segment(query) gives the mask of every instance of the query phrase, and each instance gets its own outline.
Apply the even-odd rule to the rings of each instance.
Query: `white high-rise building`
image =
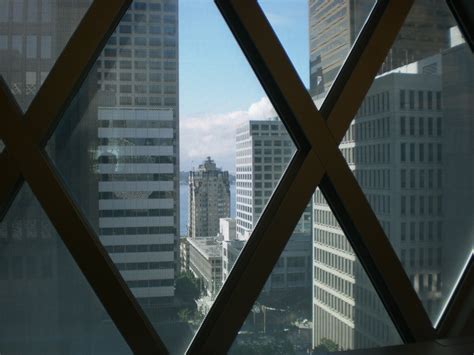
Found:
[[[295,151],[293,143],[285,127],[277,117],[271,120],[259,121],[249,121],[237,129],[236,146],[236,232],[238,241],[248,239],[264,208],[276,187]],[[301,218],[280,259],[266,285],[264,290],[286,290],[290,288],[309,288],[311,284],[311,213],[309,208]],[[238,247],[244,243],[233,242],[228,245],[234,256]],[[233,264],[229,262],[226,266],[229,271]]]

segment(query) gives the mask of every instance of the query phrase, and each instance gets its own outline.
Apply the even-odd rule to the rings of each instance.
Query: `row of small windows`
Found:
[[[414,143],[400,143],[400,162],[418,162],[422,163],[427,162],[431,163],[435,162],[438,163],[442,162],[442,144],[426,143],[419,143],[418,145]]]
[[[174,284],[174,280],[172,279],[159,279],[157,280],[136,280],[126,281],[127,285],[131,288],[146,287],[156,287],[173,286]]]
[[[156,106],[168,107],[172,108],[177,105],[177,101],[176,97],[165,97],[163,98],[159,96],[153,96],[149,97],[141,96],[134,97],[132,101],[132,96],[120,96],[119,100],[119,104],[123,106],[130,106],[133,104],[137,106],[145,106],[149,105]]]
[[[314,256],[317,263],[324,264],[334,270],[336,270],[346,274],[353,275],[353,268],[354,262],[346,258],[327,251],[319,248],[314,248]]]
[[[106,251],[111,254],[118,253],[146,252],[153,252],[174,251],[174,244],[152,244],[150,245],[121,245],[105,246]]]
[[[175,59],[177,55],[176,49],[165,48],[164,50],[154,48],[150,49],[145,48],[135,49],[134,50],[127,48],[105,48],[103,52],[103,56],[110,60],[108,57],[116,58],[118,55],[118,59],[125,58],[132,58],[132,53],[134,58],[145,58],[150,57],[150,59],[154,59],[163,57],[167,59]]]
[[[403,216],[409,213],[412,217],[417,215],[422,216],[426,215],[433,216],[443,216],[443,204],[441,195],[435,196],[430,195],[425,198],[425,196],[408,196],[402,195],[400,198],[400,214]]]
[[[126,24],[121,24],[116,31],[122,34],[133,34],[131,33],[138,34],[162,34],[162,27],[154,22],[151,25],[141,24],[130,25]],[[176,35],[176,25],[165,25],[163,28],[163,33],[167,35]]]
[[[355,169],[354,174],[358,182],[362,188],[367,189],[390,189],[391,179],[390,169]]]
[[[176,123],[173,121],[153,121],[149,120],[145,121],[137,120],[100,120],[98,126],[101,128],[175,128]]]
[[[407,223],[403,221],[400,225],[400,240],[403,242],[408,240],[411,242],[417,241],[422,242],[427,241],[432,242],[436,236],[437,241],[441,242],[442,240],[443,225],[442,221],[414,221]]]
[[[441,100],[441,91],[422,91],[408,90],[401,89],[399,93],[400,97],[399,104],[400,102],[400,109],[419,110],[426,110],[424,109],[433,110],[441,110],[442,105]]]
[[[175,12],[177,11],[177,7],[175,3],[173,2],[165,2],[162,7],[160,3],[135,2],[133,4],[133,8],[134,10],[143,11],[158,11],[171,12]]]
[[[267,147],[276,146],[274,147],[279,147],[283,146],[285,147],[289,147],[293,146],[293,143],[292,142],[288,140],[283,140],[285,141],[279,140],[270,139],[268,140],[256,140],[253,142],[254,146],[258,147],[262,146]]]
[[[315,279],[316,280],[339,292],[344,294],[349,297],[353,297],[353,290],[354,284],[338,276],[318,267],[314,267],[314,271]]]
[[[403,189],[409,189],[426,188],[424,187],[433,188],[439,188],[439,189],[443,187],[443,170],[439,169],[400,169],[400,187]]]
[[[440,137],[442,134],[442,117],[412,117],[414,116],[409,117],[401,116],[400,119],[400,136],[417,136],[422,137],[426,135],[429,136],[435,136]]]
[[[324,230],[319,228],[315,228],[314,233],[315,233],[314,237],[314,241],[331,247],[337,249],[342,250],[348,253],[354,254],[353,250],[345,236]]]
[[[43,36],[27,35],[29,36],[15,35],[10,36],[4,35],[0,35],[0,50],[11,50],[16,52],[20,55],[25,53],[27,59],[35,59],[39,58],[44,59],[51,59],[52,55],[52,36]]]
[[[153,13],[154,12],[148,13],[141,13],[141,12],[133,14],[129,12],[122,17],[121,22],[122,23],[132,22],[137,23],[142,23],[147,22],[156,24],[161,22],[161,14]],[[167,24],[176,24],[176,16],[172,15],[163,15],[163,22]],[[161,5],[159,4],[149,4],[152,5]]]
[[[290,149],[266,149],[260,149],[258,148],[254,150],[254,155],[273,155],[271,154],[279,155],[283,154],[288,156],[293,154],[294,152],[294,150]]]
[[[422,267],[428,266],[430,267],[435,264],[438,266],[442,264],[442,248],[426,248],[422,247],[417,249],[413,248],[407,249],[401,249],[400,256],[401,263],[405,267],[413,267],[417,266]],[[408,255],[408,261],[407,258],[407,253]],[[418,253],[416,252],[418,249]]]
[[[358,146],[354,148],[349,148],[347,151],[343,151],[344,156],[349,163],[353,163],[358,164],[358,163],[367,164],[389,164],[391,160],[390,158],[391,150],[391,145],[389,144],[377,143],[379,144],[373,144]]]
[[[177,47],[177,42],[175,36],[171,37],[164,37],[162,42],[162,37],[133,37],[133,42],[132,40],[132,36],[121,36],[120,37],[114,36],[110,37],[107,43],[107,47],[117,45],[121,46],[132,45],[132,42],[134,46],[145,46],[158,47],[162,46],[167,47]]]
[[[348,131],[345,136],[343,141],[347,142],[350,141],[357,141],[357,142],[370,140],[373,139],[379,139],[386,138],[390,137],[390,117],[384,117],[382,118],[374,119],[358,122],[361,120],[356,119],[354,124],[350,126]]]
[[[175,157],[171,156],[157,156],[153,155],[145,156],[127,156],[119,155],[121,156],[109,155],[101,155],[97,160],[98,163],[103,164],[173,164],[175,161]]]
[[[0,280],[17,279],[32,279],[36,278],[41,279],[53,277],[52,255],[41,256],[31,255],[26,256],[18,255],[6,258],[8,257],[0,257]]]
[[[109,235],[145,235],[168,234],[176,234],[176,228],[171,226],[163,226],[159,227],[126,227],[104,228],[100,228],[98,233],[102,236]]]
[[[319,287],[315,286],[315,296],[319,301],[323,303],[328,307],[337,312],[341,315],[348,319],[352,319],[354,307],[349,304],[343,300],[331,293]]]
[[[137,217],[158,216],[173,216],[176,212],[172,209],[139,209],[135,210],[131,209],[132,210],[99,210],[99,217]]]
[[[162,80],[166,82],[174,82],[178,76],[174,73],[170,73],[166,72],[162,74],[161,72],[148,72],[135,72],[133,76],[133,82],[144,82],[148,80],[150,82],[162,82]],[[99,80],[102,75],[104,82],[112,81],[111,82],[115,81],[120,80],[120,82],[128,81],[132,81],[132,72],[120,72],[118,77],[116,71],[107,71],[103,72],[98,72]],[[136,64],[140,63],[145,67],[142,69],[146,69],[147,62],[141,62],[135,61]],[[107,83],[110,84],[115,84],[113,83]]]
[[[141,194],[149,195],[148,200],[151,201],[155,199],[174,199],[176,195],[175,191],[153,191],[150,196],[150,192],[151,191],[140,191],[135,193],[142,195]],[[99,200],[119,200],[124,198],[120,196],[121,195],[114,192],[99,192]]]
[[[374,95],[370,95],[365,98],[360,107],[358,112],[358,116],[366,116],[380,113],[390,111],[390,97],[389,92],[383,92]]]
[[[150,70],[159,70],[163,69],[169,71],[173,71],[177,69],[177,62],[173,61],[167,61],[155,60],[151,57],[148,61],[132,60],[105,60],[101,61],[99,60],[96,62],[97,68],[114,69],[118,68],[121,69],[132,69],[132,62],[135,69],[147,69],[147,65]]]
[[[156,94],[161,94],[163,89],[164,94],[176,94],[177,90],[177,87],[173,85],[169,86],[165,86],[164,88],[160,85],[153,84],[151,85],[134,85],[134,86],[126,84],[119,85],[111,84],[104,84],[104,90],[110,92],[117,92],[124,93],[147,94],[145,93]]]
[[[0,3],[0,23],[5,22],[22,23],[47,23],[51,22],[54,2],[45,0],[41,1],[41,8],[39,0],[27,0],[26,5],[24,1],[17,0],[11,1],[2,0]]]
[[[167,261],[165,262],[141,262],[119,263],[115,263],[116,268],[121,271],[142,270],[156,270],[169,269],[174,268],[175,264],[175,263],[171,261]]]
[[[134,174],[122,174],[115,173],[111,174],[100,174],[99,177],[100,181],[127,181],[129,182],[134,181],[174,181],[176,177],[174,174],[148,174],[144,173]]]
[[[327,210],[314,209],[314,219],[315,223],[330,226],[335,228],[339,228],[339,225],[334,215],[331,211]]]

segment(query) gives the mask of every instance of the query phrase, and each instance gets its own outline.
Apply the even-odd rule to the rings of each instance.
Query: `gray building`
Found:
[[[192,238],[208,236],[216,236],[219,231],[219,218],[230,217],[230,191],[229,176],[228,172],[217,168],[215,163],[209,156],[207,159],[194,170],[189,173],[189,214],[188,235]]]
[[[202,291],[212,298],[218,293],[222,284],[222,257],[221,253],[222,247],[222,241],[216,237],[211,237],[189,238],[188,236],[187,240],[189,244],[189,269],[200,282],[201,288]]]
[[[133,293],[145,308],[155,308],[159,304],[173,303],[175,274],[179,266],[179,183],[178,40],[178,4],[176,0],[170,1],[147,0],[133,2],[107,43],[97,62],[99,96],[97,100],[99,125],[98,132],[99,145],[96,153],[99,188],[100,237]]]

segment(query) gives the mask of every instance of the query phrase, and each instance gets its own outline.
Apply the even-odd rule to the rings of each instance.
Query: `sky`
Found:
[[[179,0],[179,43],[180,157],[180,171],[188,171],[197,165],[208,156],[212,157],[218,166],[233,173],[235,172],[235,129],[241,124],[251,119],[265,119],[275,115],[273,108],[265,93],[215,4],[213,0]],[[308,87],[309,69],[307,0],[260,0],[260,4],[302,80]]]

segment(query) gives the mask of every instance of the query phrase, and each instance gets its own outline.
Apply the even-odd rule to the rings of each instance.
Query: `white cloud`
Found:
[[[235,132],[237,127],[250,120],[262,120],[277,116],[270,102],[267,97],[262,97],[260,100],[254,103],[246,110],[236,111],[218,114],[183,117],[180,120],[180,170],[185,171],[195,167],[204,160],[207,156],[211,156],[216,162],[218,166],[233,172],[235,171]]]

